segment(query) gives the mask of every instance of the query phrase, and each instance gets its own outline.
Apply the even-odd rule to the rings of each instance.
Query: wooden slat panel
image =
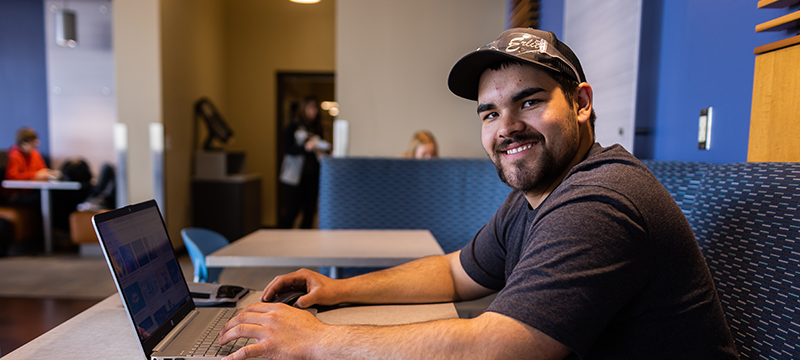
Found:
[[[800,2],[800,0],[760,0],[758,3],[758,8],[781,8],[791,6]]]
[[[793,45],[800,44],[800,35],[798,35],[793,37],[784,39],[767,44],[760,46],[755,48],[754,53],[756,55],[776,50]]]
[[[800,86],[800,68],[796,59],[800,59],[800,45],[789,47],[756,56],[755,72],[748,155],[748,161],[771,161],[794,162],[800,161],[800,127],[797,120],[800,116]]]
[[[800,20],[800,10],[781,17],[756,25],[756,32],[769,31],[778,31],[793,28],[798,26],[798,20]]]

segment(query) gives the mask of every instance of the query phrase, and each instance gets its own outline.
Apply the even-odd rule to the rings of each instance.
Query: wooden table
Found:
[[[122,359],[141,360],[143,356],[137,338],[123,307],[118,294],[114,294],[99,303],[41,336],[8,354],[3,354],[2,360],[37,359],[62,360],[83,359]],[[391,325],[444,319],[458,317],[453,303],[440,304],[359,306],[345,307],[318,313],[317,317],[322,322],[334,325]],[[237,304],[242,307],[259,300],[261,291],[252,291]]]
[[[12,189],[39,189],[41,193],[41,209],[43,221],[45,253],[52,254],[52,226],[50,196],[50,190],[79,190],[81,187],[81,183],[72,181],[45,181],[23,180],[4,180],[1,187]]]
[[[263,266],[286,267],[318,267],[391,267],[426,256],[444,254],[443,250],[428,230],[258,230],[207,256],[206,261],[208,267],[258,267]]]

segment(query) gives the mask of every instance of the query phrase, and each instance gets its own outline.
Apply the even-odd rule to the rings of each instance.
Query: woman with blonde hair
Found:
[[[410,143],[407,151],[403,153],[403,157],[419,159],[426,159],[436,157],[438,157],[438,147],[435,139],[431,132],[424,130],[415,132]]]

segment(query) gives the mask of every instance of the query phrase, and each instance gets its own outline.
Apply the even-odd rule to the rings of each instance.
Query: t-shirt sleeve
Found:
[[[519,211],[521,206],[527,206],[527,201],[518,191],[512,191],[508,197],[486,225],[478,231],[473,240],[462,249],[460,255],[460,261],[467,274],[476,282],[482,286],[497,291],[501,290],[505,285],[506,245],[503,240],[513,236],[520,236],[524,226],[515,226],[515,222],[520,221],[524,224],[525,220],[525,214]]]
[[[620,310],[645,284],[648,274],[647,231],[635,206],[624,197],[616,192],[592,186],[571,187],[569,198],[550,208],[544,206],[531,226],[523,236],[530,237],[524,241],[503,288],[487,310],[511,317],[542,331],[571,349],[579,355],[583,355]]]

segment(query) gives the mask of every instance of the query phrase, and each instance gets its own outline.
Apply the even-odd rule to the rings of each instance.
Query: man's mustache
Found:
[[[543,135],[536,131],[529,130],[524,132],[516,133],[514,137],[505,139],[499,143],[494,147],[494,152],[499,153],[503,152],[501,149],[505,148],[514,143],[526,142],[531,140],[536,141],[540,143],[544,143],[545,139]]]

